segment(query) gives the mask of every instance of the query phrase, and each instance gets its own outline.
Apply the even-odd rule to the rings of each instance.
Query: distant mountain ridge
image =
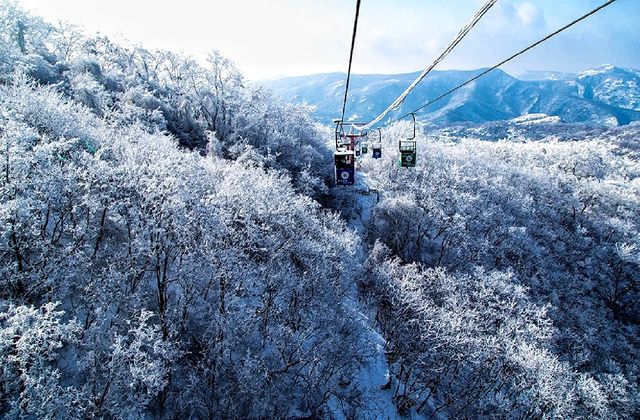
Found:
[[[554,71],[525,71],[514,76],[518,79],[525,81],[550,81],[548,80],[557,81],[566,81],[575,78],[578,74],[573,73]]]
[[[640,120],[640,71],[607,65],[603,65],[577,74],[554,72],[528,72],[517,78],[497,69],[418,113],[419,119],[437,126],[444,126],[461,123],[481,123],[511,119],[530,114],[545,114],[559,117],[562,122],[612,126],[623,125]],[[329,123],[338,116],[344,93],[344,73],[327,73],[306,76],[290,77],[258,82],[285,99],[315,107],[315,114],[321,123]],[[350,120],[368,120],[376,116],[414,80],[419,72],[393,75],[352,75],[346,118]],[[434,71],[418,85],[401,106],[390,114],[390,118],[396,118],[413,110],[480,73],[483,69],[469,71]]]

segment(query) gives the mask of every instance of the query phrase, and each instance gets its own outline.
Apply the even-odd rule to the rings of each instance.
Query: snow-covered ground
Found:
[[[549,116],[543,113],[531,113],[533,114],[528,114],[512,119],[511,122],[517,125],[547,124],[553,124],[561,122],[561,118],[557,116]]]
[[[353,302],[354,314],[361,322],[368,335],[365,340],[371,345],[367,347],[373,349],[373,353],[367,355],[367,362],[353,379],[355,385],[362,393],[363,406],[359,413],[359,418],[384,420],[391,419],[406,418],[399,414],[393,401],[394,393],[397,385],[391,376],[389,366],[385,351],[385,339],[376,328],[376,324],[372,308],[367,308],[363,302]],[[349,225],[361,235],[366,233],[366,226],[370,220],[374,209],[380,198],[380,192],[375,181],[370,178],[367,173],[358,168],[356,176],[356,184],[349,188],[353,194],[358,211],[356,216],[349,221]],[[345,413],[341,410],[336,401],[332,401],[331,405],[336,419],[347,419]],[[416,420],[425,418],[412,410],[407,418]]]

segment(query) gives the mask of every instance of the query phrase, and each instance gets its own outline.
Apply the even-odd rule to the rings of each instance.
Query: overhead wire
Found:
[[[342,109],[341,117],[340,121],[344,121],[344,117],[346,108],[348,92],[351,72],[353,56],[355,44],[359,14],[361,0],[357,0],[355,16],[353,29],[352,36],[350,52],[348,68],[347,76],[346,80],[344,97]]]
[[[441,54],[427,67],[423,71],[405,90],[405,91],[380,114],[371,121],[363,126],[356,126],[357,129],[363,131],[367,130],[380,121],[391,111],[397,108],[417,85],[432,71],[435,66],[445,59],[448,54],[457,46],[468,33],[482,18],[498,0],[487,0],[484,4],[472,18],[459,32]]]
[[[596,13],[618,0],[608,0],[608,1],[557,30],[516,53],[497,64],[483,71],[477,75],[461,84],[446,92],[416,109],[398,118],[391,122],[397,122],[427,107],[451,94],[465,86],[475,81],[494,70],[523,54],[578,23]]]

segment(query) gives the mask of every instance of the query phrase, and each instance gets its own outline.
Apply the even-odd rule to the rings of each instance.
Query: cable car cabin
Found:
[[[337,185],[353,185],[355,181],[355,159],[354,152],[350,150],[339,150],[334,153],[335,161],[335,181]]]
[[[368,142],[362,142],[361,148],[361,152],[363,155],[368,153],[369,146]]]
[[[382,145],[379,143],[377,143],[372,144],[372,158],[376,159],[380,159],[382,156]]]
[[[400,157],[400,167],[416,167],[416,162],[417,152],[416,141],[406,140],[401,140],[399,146],[401,156]]]

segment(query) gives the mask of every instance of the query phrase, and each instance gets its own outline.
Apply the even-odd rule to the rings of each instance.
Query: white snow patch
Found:
[[[354,311],[356,316],[363,324],[368,333],[367,340],[375,352],[369,355],[369,363],[358,372],[353,379],[354,383],[362,393],[363,406],[358,414],[358,418],[378,420],[398,419],[403,418],[397,411],[395,404],[393,403],[394,387],[393,380],[389,389],[382,389],[390,380],[390,374],[388,364],[384,350],[385,346],[385,339],[371,326],[375,323],[362,312]],[[334,399],[329,404],[334,419],[339,420],[348,419]],[[411,420],[424,420],[424,416],[417,414],[413,409],[408,416]],[[360,303],[353,303],[356,308]]]
[[[366,340],[373,351],[368,357],[368,364],[359,371],[352,380],[362,393],[363,405],[362,409],[358,414],[358,418],[379,420],[398,419],[403,418],[398,412],[393,401],[394,391],[398,384],[391,377],[391,386],[387,389],[383,389],[384,385],[388,384],[390,377],[389,365],[384,351],[385,347],[385,341],[381,334],[374,328],[375,322],[364,313],[365,309],[360,310],[354,310],[354,315],[363,325],[368,335]],[[350,226],[362,234],[366,232],[365,226],[370,220],[374,209],[379,200],[378,186],[374,180],[369,177],[367,173],[361,170],[364,157],[357,161],[357,169],[356,182],[353,188],[359,210],[359,216],[349,222]],[[337,420],[347,419],[334,400],[331,405],[333,417]],[[413,420],[424,420],[424,416],[418,414],[412,409],[406,418]],[[359,302],[354,302],[349,306],[355,308],[362,307]]]
[[[618,122],[618,121],[615,117],[611,116],[612,117],[609,117],[604,120],[604,124],[608,126],[614,127],[619,125]]]
[[[543,113],[533,113],[531,114],[527,114],[513,119],[510,121],[517,125],[522,125],[545,124],[553,124],[562,122],[560,116],[549,116]]]
[[[585,77],[599,75],[597,74],[602,74],[607,72],[613,70],[614,66],[610,65],[604,65],[602,66],[596,67],[596,68],[584,71],[578,74],[578,78],[581,79]]]

